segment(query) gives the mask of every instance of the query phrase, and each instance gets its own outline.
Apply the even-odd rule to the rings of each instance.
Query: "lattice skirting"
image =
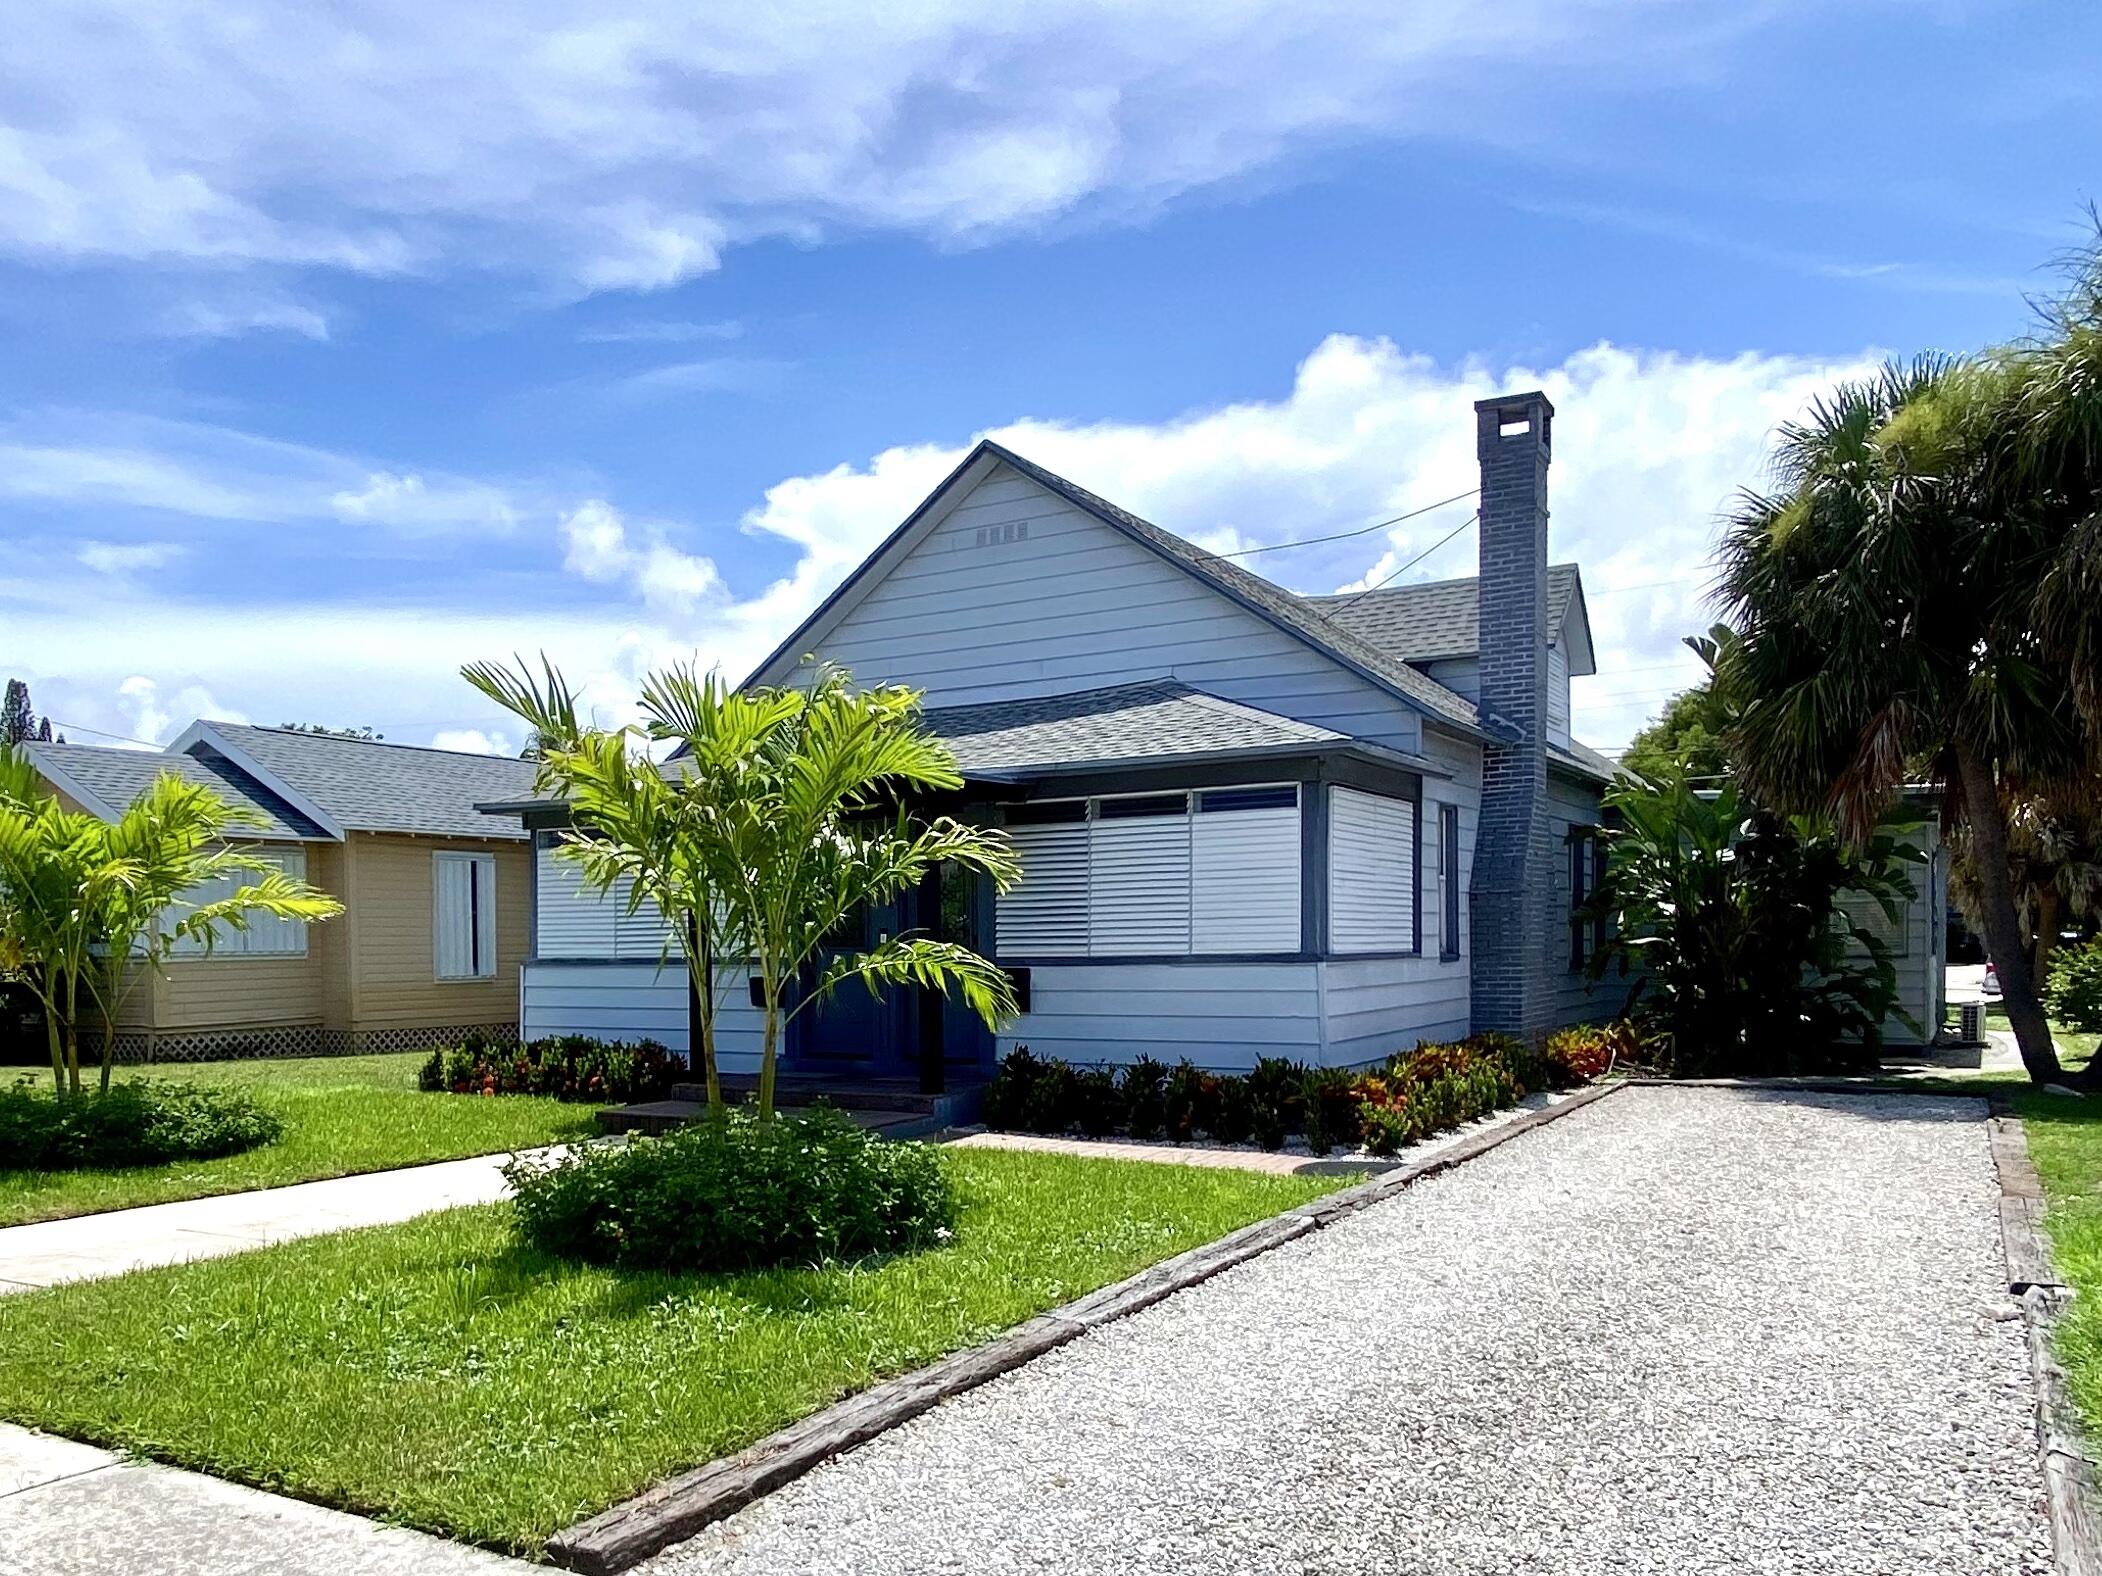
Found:
[[[428,1049],[437,1046],[458,1044],[472,1033],[495,1045],[516,1045],[519,1027],[514,1023],[396,1027],[358,1031],[332,1030],[315,1024],[256,1029],[221,1029],[166,1033],[120,1032],[115,1043],[116,1061],[126,1064],[304,1057]]]

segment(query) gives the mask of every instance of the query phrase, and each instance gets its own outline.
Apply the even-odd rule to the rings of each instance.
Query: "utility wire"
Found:
[[[1323,609],[1324,616],[1333,617],[1335,613],[1344,611],[1375,591],[1382,588],[1451,541],[1480,519],[1478,510],[1443,537],[1404,563],[1376,584],[1368,587],[1334,608]]]
[[[1221,558],[1230,559],[1342,540],[1360,536],[1413,519],[1454,503],[1478,496],[1479,489],[1472,489],[1462,493],[1367,526],[1329,535],[1265,545],[1212,555]]]
[[[149,749],[161,749],[160,745],[130,736],[97,729],[53,718],[51,719],[54,729],[64,729],[74,733],[81,733],[143,746]]]

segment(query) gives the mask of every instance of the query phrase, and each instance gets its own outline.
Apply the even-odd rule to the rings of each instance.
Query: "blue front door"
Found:
[[[918,1063],[908,1033],[907,993],[883,987],[874,995],[862,981],[847,979],[824,999],[797,1016],[790,1052],[798,1066],[811,1072],[830,1067],[878,1078],[913,1074]],[[837,959],[868,951],[897,933],[901,922],[898,903],[863,908],[827,940],[815,959],[812,982]]]

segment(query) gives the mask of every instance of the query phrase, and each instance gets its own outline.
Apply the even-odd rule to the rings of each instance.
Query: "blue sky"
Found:
[[[649,662],[695,652],[739,671],[775,643],[984,431],[1189,536],[1231,548],[1335,532],[1465,488],[1473,397],[1541,382],[1559,403],[1554,553],[1583,562],[1605,671],[1578,686],[1579,731],[1613,747],[1685,676],[1716,510],[1757,473],[1767,434],[1820,388],[1889,351],[1967,347],[2014,333],[2101,184],[2102,12],[2078,3],[1375,3],[805,7],[728,20],[674,5],[284,8],[171,0],[40,11],[0,58],[0,659],[71,730],[159,741],[197,715],[372,725],[409,742],[514,742],[453,674],[462,659],[548,648],[612,717]],[[1458,523],[1436,515],[1347,543],[1263,555],[1258,568],[1322,592],[1384,576]],[[1467,572],[1466,532],[1409,575]]]

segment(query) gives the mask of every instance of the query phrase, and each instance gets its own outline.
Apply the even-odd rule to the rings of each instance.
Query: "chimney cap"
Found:
[[[1486,462],[1500,445],[1529,438],[1536,444],[1539,455],[1545,459],[1551,449],[1551,430],[1554,408],[1544,392],[1537,390],[1496,396],[1474,402],[1477,415],[1478,458]]]
[[[1536,390],[1495,396],[1476,401],[1474,408],[1479,412],[1495,412],[1500,415],[1507,413],[1515,416],[1536,406],[1552,417],[1555,408],[1543,391]]]

